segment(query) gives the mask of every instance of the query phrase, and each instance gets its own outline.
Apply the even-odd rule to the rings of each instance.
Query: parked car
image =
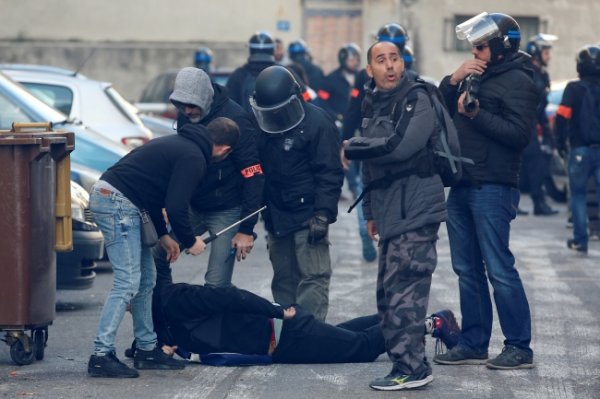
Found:
[[[71,205],[73,250],[69,252],[57,252],[57,289],[86,289],[91,287],[95,278],[96,260],[102,259],[104,254],[104,240],[101,232],[92,219],[89,207],[89,195],[87,191],[75,182],[71,181]]]
[[[169,97],[173,90],[175,78],[180,69],[171,69],[162,73],[152,80],[146,87],[143,92],[139,102],[134,105],[143,113],[147,113],[161,116],[165,118],[176,119],[176,108],[169,102]],[[226,85],[228,79],[232,72],[230,69],[222,69],[211,72],[211,78],[213,82],[222,86]]]
[[[71,153],[72,167],[72,176],[81,180],[84,184],[91,185],[99,177],[99,173],[107,168],[128,152],[125,148],[112,142],[80,123],[72,123],[66,119],[65,115],[50,107],[35,97],[22,87],[0,72],[0,129],[10,129],[13,122],[52,122],[56,128],[61,128],[75,133],[75,150]],[[85,288],[90,286],[94,279],[94,257],[102,258],[103,242],[101,231],[90,221],[87,203],[82,197],[80,190],[72,190],[72,209],[74,248],[73,252],[63,255],[59,254],[57,258],[57,285],[61,288]]]
[[[113,141],[134,148],[148,142],[153,136],[152,132],[144,125],[138,116],[138,110],[121,96],[117,90],[109,83],[90,79],[76,72],[65,69],[45,66],[17,64],[0,64],[0,69],[14,80],[22,84],[33,94],[52,107],[60,111],[73,120],[79,120],[89,127]]]

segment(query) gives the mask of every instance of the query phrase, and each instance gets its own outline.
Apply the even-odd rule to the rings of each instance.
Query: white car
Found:
[[[34,65],[12,64],[0,64],[0,69],[7,75],[24,86],[33,94],[49,105],[67,115],[70,119],[79,120],[92,129],[113,141],[126,146],[131,149],[144,144],[153,138],[153,134],[140,120],[137,109],[122,97],[110,83],[90,79],[76,72],[60,68]]]

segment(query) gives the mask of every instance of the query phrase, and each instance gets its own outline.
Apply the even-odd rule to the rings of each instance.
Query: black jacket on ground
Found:
[[[279,238],[307,227],[309,219],[318,211],[325,211],[331,224],[336,220],[338,210],[337,206],[344,177],[339,154],[340,144],[337,128],[327,113],[313,104],[304,103],[305,117],[297,127],[281,134],[259,133],[259,152],[266,179],[265,186],[265,199],[268,209],[263,213],[267,230]]]
[[[581,147],[588,146],[581,135],[579,124],[580,120],[579,116],[582,105],[583,98],[587,89],[583,85],[581,80],[570,81],[565,88],[559,107],[556,114],[555,127],[557,142],[557,148],[562,151],[566,151],[566,145],[568,139],[570,149]],[[600,84],[600,76],[585,76],[583,80]]]
[[[536,117],[536,111],[539,99],[537,90],[531,76],[533,72],[525,66],[528,56],[523,53],[518,53],[502,64],[489,65],[481,78],[479,94],[480,112],[472,119],[457,113],[457,101],[460,93],[459,86],[449,85],[450,76],[446,76],[439,86],[457,129],[461,147],[462,156],[473,160],[475,165],[464,164],[463,181],[459,184],[505,184],[518,188],[518,183],[522,150],[527,146]]]
[[[186,249],[195,243],[195,237],[189,219],[189,202],[196,188],[204,176],[212,155],[212,143],[204,126],[188,124],[178,129],[178,134],[154,139],[144,145],[133,150],[105,172],[101,177],[121,192],[135,205],[140,209],[146,209],[150,214],[159,237],[168,233],[162,215],[162,208],[166,208],[174,232]]]
[[[283,308],[247,291],[233,287],[208,287],[182,283],[176,284],[162,282],[158,279],[153,298],[153,319],[158,338],[162,343],[180,346],[190,352],[203,354],[208,353],[225,352],[262,355],[267,354],[272,331],[269,319],[276,318],[283,319]]]
[[[226,117],[236,122],[240,129],[240,138],[228,157],[221,161],[210,164],[201,185],[196,190],[190,202],[193,208],[199,211],[208,211],[212,212],[226,210],[241,205],[241,219],[260,208],[262,201],[264,182],[264,177],[260,163],[256,141],[257,132],[252,118],[237,104],[227,96],[223,87],[213,83],[214,95],[209,114],[199,122],[205,126],[217,117]],[[242,223],[238,228],[241,233],[251,235],[258,219],[258,215]],[[178,114],[178,127],[191,122],[182,112]]]
[[[227,91],[230,98],[238,104],[242,106],[243,109],[249,113],[253,112],[249,103],[249,98],[253,93],[257,76],[267,67],[275,65],[275,61],[251,61],[253,62],[248,62],[242,66],[235,69],[228,79],[226,85]]]

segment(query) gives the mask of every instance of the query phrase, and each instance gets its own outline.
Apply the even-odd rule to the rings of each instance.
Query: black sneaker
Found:
[[[533,360],[533,355],[529,353],[529,352],[511,345],[507,345],[497,357],[486,362],[486,366],[491,369],[511,370],[512,369],[529,369],[534,367]]]
[[[456,346],[443,354],[438,354],[434,356],[433,361],[438,364],[449,365],[481,365],[485,364],[488,357],[488,352],[481,353],[477,353],[461,346]]]
[[[117,378],[135,378],[139,377],[139,373],[136,370],[129,367],[120,361],[116,356],[114,352],[110,352],[102,356],[96,355],[92,355],[88,363],[88,374],[92,377]]]
[[[430,371],[426,371],[412,375],[406,375],[393,371],[385,377],[373,380],[369,385],[371,389],[387,391],[417,388],[425,385],[433,381],[433,377]]]
[[[567,247],[570,249],[583,254],[587,254],[588,250],[587,246],[585,246],[582,244],[577,243],[574,239],[569,239],[567,242]]]
[[[135,350],[134,357],[134,367],[137,369],[151,369],[174,370],[180,370],[185,368],[185,362],[174,359],[163,352],[162,348],[156,346],[152,351],[145,351],[138,348]]]

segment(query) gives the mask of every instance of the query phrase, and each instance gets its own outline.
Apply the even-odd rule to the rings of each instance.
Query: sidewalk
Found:
[[[110,271],[100,273],[92,289],[84,291],[59,291],[58,299],[66,310],[59,312],[50,330],[46,358],[29,366],[18,367],[11,362],[8,345],[0,345],[0,397],[53,398],[260,398],[362,398],[371,397],[460,399],[465,398],[600,398],[600,242],[591,242],[588,257],[579,257],[566,248],[566,241],[572,232],[566,229],[566,211],[564,205],[552,205],[561,211],[560,215],[549,217],[523,216],[514,221],[511,246],[530,301],[533,320],[533,343],[536,367],[531,370],[493,371],[481,366],[447,366],[433,365],[434,381],[423,389],[386,393],[369,390],[368,382],[389,372],[391,364],[384,354],[375,363],[328,365],[279,365],[259,367],[225,368],[191,365],[181,372],[142,371],[140,378],[133,380],[94,379],[87,377],[86,370],[101,307],[111,283]],[[356,215],[345,213],[350,202],[341,202],[338,222],[331,227],[333,273],[328,321],[332,323],[375,312],[375,284],[377,264],[362,262],[360,241],[356,228]],[[457,280],[451,268],[446,228],[442,225],[438,247],[438,266],[434,275],[429,312],[449,307],[460,318]],[[266,251],[264,232],[260,227],[255,248],[248,260],[236,264],[233,283],[270,299],[271,268]],[[175,280],[202,284],[207,254],[198,257],[184,256],[174,266]],[[131,341],[131,320],[127,316],[118,335],[118,356],[122,358],[123,351]],[[489,355],[498,354],[504,345],[496,318]],[[434,341],[428,337],[427,354],[433,358]],[[532,209],[529,199],[524,196],[521,208]]]

